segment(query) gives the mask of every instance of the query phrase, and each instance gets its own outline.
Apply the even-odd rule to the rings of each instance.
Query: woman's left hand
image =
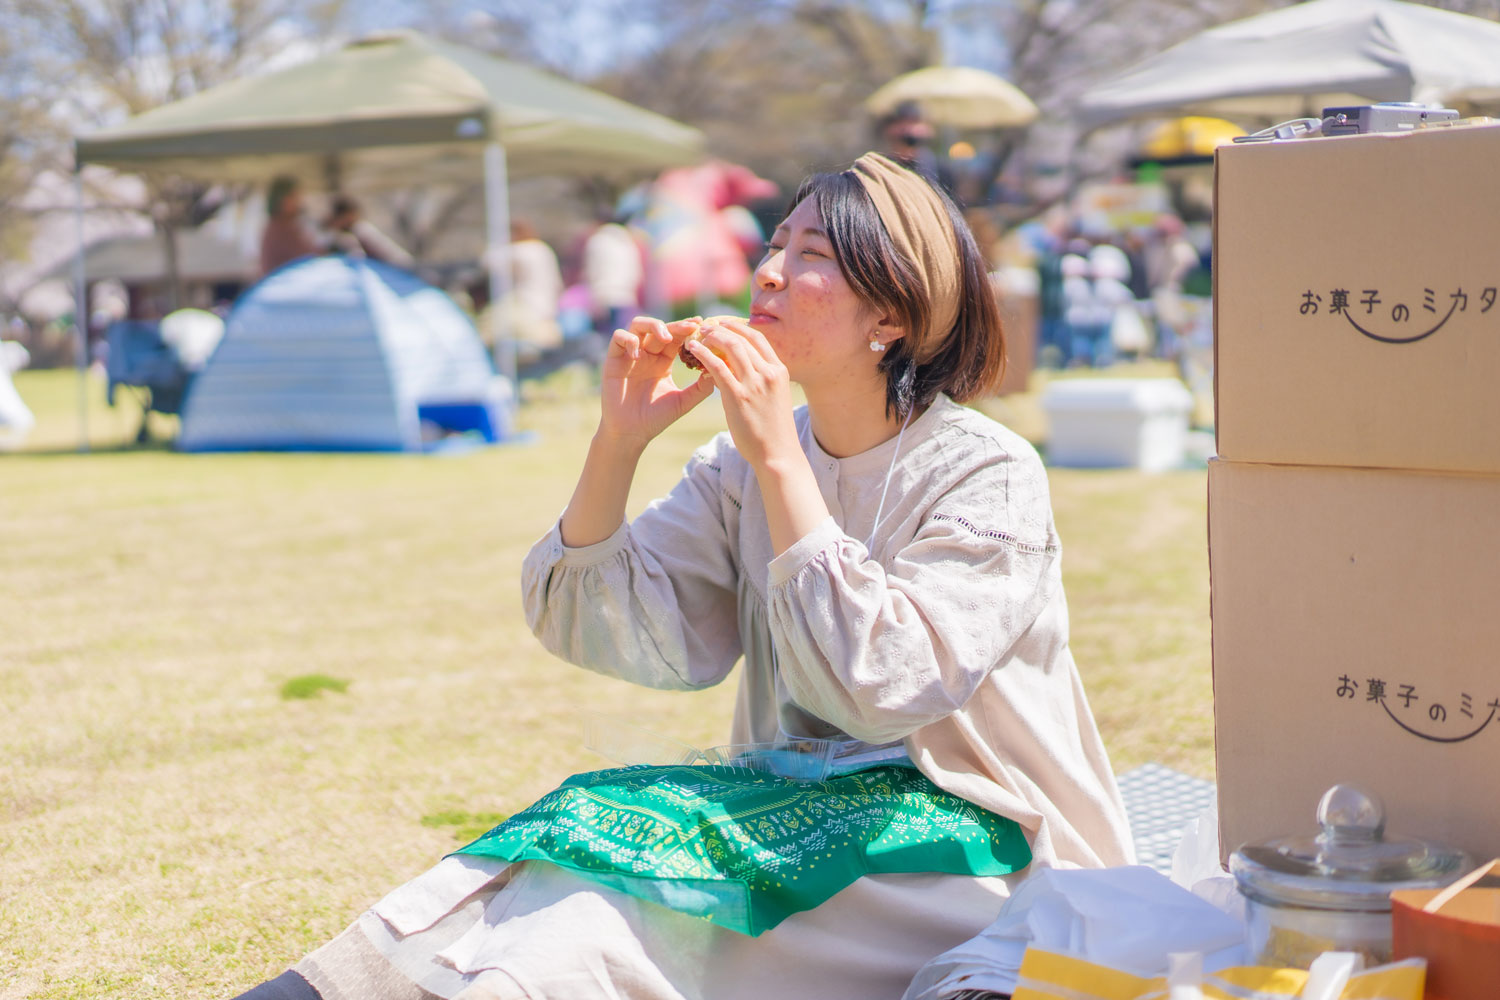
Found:
[[[722,321],[705,331],[702,339],[687,346],[713,380],[721,396],[728,426],[739,453],[760,473],[778,461],[799,459],[806,463],[795,428],[788,372],[763,334],[742,320]]]

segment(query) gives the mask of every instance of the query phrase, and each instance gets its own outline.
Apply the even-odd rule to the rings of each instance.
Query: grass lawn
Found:
[[[40,420],[25,452],[0,456],[0,806],[0,998],[225,997],[274,974],[345,926],[370,901],[572,773],[606,764],[581,746],[581,715],[590,712],[639,723],[693,745],[723,742],[728,732],[734,685],[690,695],[643,690],[564,665],[541,650],[520,616],[520,560],[566,503],[598,410],[568,374],[533,394],[522,416],[537,442],[451,457],[324,455],[190,455],[122,445],[134,437],[136,413],[104,408],[98,384],[90,384],[94,452],[77,455],[76,383],[69,372],[20,372],[16,385]],[[1117,769],[1154,760],[1208,778],[1213,775],[1204,473],[1051,472],[1077,658]],[[691,449],[723,425],[711,400],[654,444],[638,477],[632,511],[671,486]],[[1034,395],[984,406],[1032,438],[1042,433]]]

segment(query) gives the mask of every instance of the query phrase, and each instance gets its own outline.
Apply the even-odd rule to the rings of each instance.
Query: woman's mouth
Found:
[[[752,310],[748,316],[748,321],[750,325],[757,328],[766,323],[775,321],[776,317],[768,313]]]

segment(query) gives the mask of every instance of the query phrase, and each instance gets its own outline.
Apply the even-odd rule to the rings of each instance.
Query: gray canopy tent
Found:
[[[82,187],[77,171],[89,163],[132,172],[170,174],[211,183],[262,182],[280,173],[365,190],[473,179],[482,174],[485,190],[487,262],[492,301],[500,302],[509,284],[500,250],[509,240],[508,178],[554,174],[630,177],[697,161],[703,156],[703,134],[673,120],[539,70],[405,30],[365,38],[322,57],[275,73],[241,78],[133,117],[118,127],[76,138],[75,174],[81,231]],[[503,374],[514,377],[514,342],[502,336],[497,361]],[[83,314],[87,280],[81,249],[75,267],[78,313]],[[86,442],[86,412],[80,387],[80,417]],[[87,365],[86,350],[80,350],[80,371]],[[80,320],[80,347],[86,342]]]
[[[1153,114],[1217,116],[1243,123],[1263,123],[1319,114],[1323,107],[1389,101],[1459,104],[1466,110],[1500,101],[1500,23],[1399,0],[1313,0],[1209,29],[1088,90],[1078,102],[1078,120],[1086,128]]]

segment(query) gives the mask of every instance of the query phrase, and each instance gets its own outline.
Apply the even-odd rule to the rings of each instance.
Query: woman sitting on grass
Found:
[[[1067,643],[1067,616],[1045,470],[1021,437],[959,403],[990,390],[1002,370],[1002,331],[981,256],[954,205],[919,176],[873,153],[846,171],[807,180],[760,262],[749,323],[726,319],[683,347],[696,324],[639,319],[613,335],[604,369],[602,418],[568,509],[526,559],[523,583],[528,621],[548,649],[578,665],[654,687],[693,689],[718,683],[744,658],[732,740],[769,749],[720,766],[629,767],[580,775],[378,903],[346,932],[247,998],[640,998],[898,998],[921,964],[986,927],[1029,865],[1098,866],[1128,863],[1131,851],[1119,797]],[[626,524],[626,496],[645,445],[718,388],[729,429],[695,453],[676,489]],[[677,353],[687,350],[706,371],[685,389],[670,380]],[[793,409],[790,382],[802,385],[808,405]]]

